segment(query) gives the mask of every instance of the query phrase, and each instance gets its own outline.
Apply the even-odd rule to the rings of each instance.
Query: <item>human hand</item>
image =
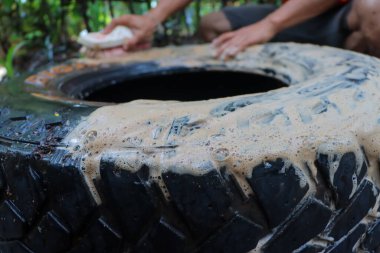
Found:
[[[249,26],[240,29],[232,32],[228,32],[221,35],[212,42],[213,45],[216,51],[215,53],[215,57],[220,59],[225,60],[229,58],[233,58],[239,53],[243,51],[248,47],[252,45],[264,43],[270,41],[278,32],[274,24],[269,21],[265,19],[261,21]]]
[[[113,19],[111,23],[104,29],[103,33],[106,34],[110,33],[114,28],[120,25],[123,26],[127,26],[133,32],[133,37],[126,40],[122,48],[126,51],[134,51],[142,48],[146,48],[150,46],[155,31],[158,24],[153,18],[148,15],[141,16],[139,15],[124,15],[120,17]]]
[[[99,59],[111,58],[122,57],[129,54],[132,51],[126,51],[120,46],[121,47],[117,47],[105,49],[98,50],[100,49],[93,49],[84,47],[81,49],[81,53],[86,57],[90,58]],[[145,43],[147,44],[140,44],[136,47],[135,47],[133,51],[137,51],[147,49],[151,47],[150,43]]]

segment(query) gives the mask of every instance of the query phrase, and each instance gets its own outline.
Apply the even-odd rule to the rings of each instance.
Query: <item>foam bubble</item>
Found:
[[[378,122],[380,111],[378,104],[380,100],[379,81],[376,76],[368,78],[359,85],[352,85],[343,77],[353,65],[366,61],[365,66],[356,66],[364,72],[370,69],[380,69],[379,61],[347,52],[340,55],[336,49],[321,49],[317,47],[288,45],[285,51],[280,44],[267,47],[258,46],[249,50],[240,57],[239,61],[225,62],[227,68],[255,72],[265,68],[274,70],[278,78],[289,76],[290,87],[265,93],[204,101],[186,102],[164,101],[166,102],[141,100],[123,104],[102,107],[96,110],[75,129],[65,140],[76,156],[85,158],[82,162],[82,166],[85,170],[84,177],[96,196],[93,180],[99,177],[99,167],[100,159],[111,158],[122,170],[137,171],[144,165],[150,167],[151,180],[157,182],[166,193],[165,186],[160,177],[162,172],[171,171],[199,175],[204,174],[214,169],[225,168],[227,172],[233,174],[247,195],[251,194],[251,189],[245,179],[251,176],[253,168],[260,164],[264,163],[265,168],[270,169],[270,161],[282,158],[285,162],[282,172],[290,166],[295,167],[300,180],[300,186],[305,187],[308,181],[309,169],[314,177],[317,173],[314,162],[318,154],[327,154],[330,165],[330,180],[333,181],[342,154],[354,151],[358,166],[363,165],[364,159],[361,146],[367,151],[370,166],[368,174],[374,178],[379,178],[379,173],[376,169],[380,148],[380,126]],[[169,60],[155,51],[155,55],[162,66],[193,66],[214,65],[220,63],[206,57],[202,47],[179,49],[175,56],[171,55]],[[173,123],[185,117],[182,127],[172,132]],[[366,99],[355,99],[360,89],[366,94]],[[188,124],[203,122],[190,133]],[[345,64],[337,62],[343,62],[348,54],[353,59]],[[350,78],[362,78],[359,72],[355,72]],[[152,57],[153,52],[148,52],[149,57],[143,54],[142,59]],[[162,54],[168,54],[169,49],[165,49]]]

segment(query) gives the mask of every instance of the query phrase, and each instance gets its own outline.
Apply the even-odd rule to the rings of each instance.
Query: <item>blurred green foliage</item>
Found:
[[[79,32],[85,29],[92,31],[101,30],[114,17],[129,13],[142,14],[157,4],[157,0],[88,0],[0,0],[0,64],[6,67],[9,74],[13,75],[15,63],[20,70],[31,70],[39,66],[55,60],[63,60],[76,54],[78,47],[75,42]],[[229,0],[194,0],[189,7],[175,15],[164,24],[164,29],[156,44],[161,45],[166,45],[171,43],[180,44],[193,36],[201,16],[219,9],[228,4],[238,5],[248,3],[269,2],[276,3],[280,0]]]

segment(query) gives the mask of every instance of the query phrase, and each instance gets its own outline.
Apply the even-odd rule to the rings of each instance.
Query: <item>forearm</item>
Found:
[[[192,0],[160,0],[157,6],[158,7],[156,7],[149,11],[148,15],[152,17],[152,18],[156,20],[156,22],[160,23],[166,20],[169,16],[183,8],[189,4]]]
[[[338,0],[291,0],[279,8],[274,12],[266,17],[265,20],[271,22],[276,28],[279,32],[285,29],[301,23],[309,19],[317,16],[338,5]]]

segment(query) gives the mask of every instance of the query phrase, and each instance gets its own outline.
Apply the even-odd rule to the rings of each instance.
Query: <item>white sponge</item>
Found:
[[[112,32],[106,35],[100,32],[87,33],[86,31],[81,33],[77,42],[88,48],[97,48],[102,49],[111,48],[123,45],[127,39],[129,39],[133,37],[133,35],[132,31],[128,28],[124,26],[117,26]]]

